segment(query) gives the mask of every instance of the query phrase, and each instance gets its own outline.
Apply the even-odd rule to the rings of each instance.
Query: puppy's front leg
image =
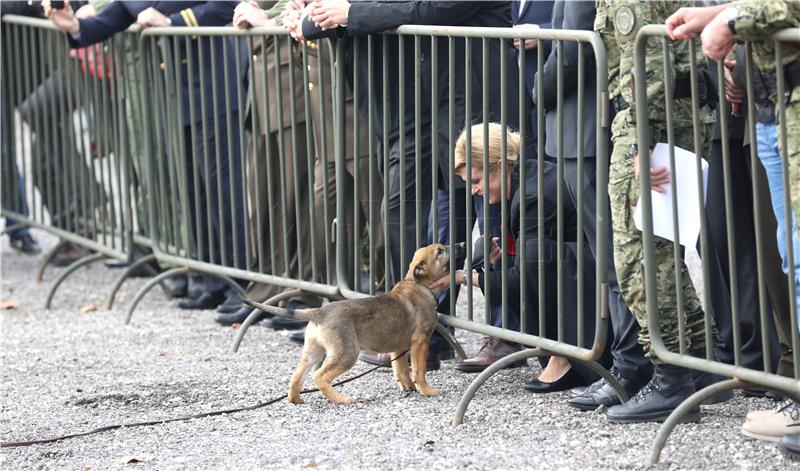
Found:
[[[416,389],[411,379],[408,363],[408,354],[403,354],[402,357],[398,357],[403,352],[394,352],[391,357],[397,359],[392,363],[392,367],[395,380],[398,382],[402,391],[412,391]]]
[[[426,372],[426,362],[429,346],[427,337],[422,340],[414,342],[412,340],[411,352],[412,375],[416,388],[422,395],[429,396],[434,396],[439,395],[441,391],[432,387],[427,384],[425,376]]]

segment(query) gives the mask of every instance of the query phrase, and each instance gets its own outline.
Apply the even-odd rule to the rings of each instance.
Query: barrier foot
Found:
[[[651,452],[649,467],[654,466],[659,460],[661,452],[669,436],[674,428],[682,419],[687,413],[696,408],[704,401],[709,398],[727,390],[747,387],[747,383],[742,382],[738,379],[729,379],[706,387],[695,393],[682,402],[669,416],[660,427],[655,439]]]
[[[461,345],[455,338],[447,327],[438,322],[437,323],[435,329],[451,346],[453,348],[458,361],[462,361],[467,357]]]
[[[467,407],[479,388],[492,376],[497,372],[509,365],[533,357],[546,355],[550,354],[539,348],[533,348],[520,351],[505,357],[491,365],[477,376],[469,386],[462,396],[457,408],[454,418],[452,422],[452,426],[462,425]]]
[[[60,240],[55,247],[45,254],[39,264],[36,277],[36,281],[39,282],[43,281],[44,273],[47,267],[52,261],[56,255],[59,251],[67,242],[66,240]]]
[[[155,286],[165,280],[172,277],[188,273],[192,270],[186,267],[177,267],[161,273],[150,280],[137,292],[126,313],[124,322],[126,325],[130,323],[133,312],[143,297]]]
[[[57,290],[61,284],[67,277],[78,269],[84,266],[108,257],[104,254],[100,253],[95,253],[84,257],[77,260],[68,266],[58,277],[49,291],[45,305],[45,309],[50,309],[52,300]]]
[[[241,342],[246,332],[252,324],[254,324],[260,316],[258,309],[253,309],[239,328],[232,347],[232,352],[237,353]],[[274,305],[285,299],[289,299],[298,295],[302,294],[302,290],[291,290],[279,294],[272,297],[263,302],[263,304],[270,305]]]
[[[230,277],[224,275],[214,274],[215,273],[200,272],[202,275],[216,278],[220,280],[235,292],[242,299],[246,297],[244,289],[235,281]]]
[[[124,282],[129,278],[134,271],[141,267],[142,267],[154,276],[159,274],[151,267],[149,263],[156,260],[154,253],[141,258],[128,266],[121,275],[115,282],[106,304],[106,309],[112,309],[116,295]],[[158,283],[168,298],[172,299],[172,295],[162,283]]]

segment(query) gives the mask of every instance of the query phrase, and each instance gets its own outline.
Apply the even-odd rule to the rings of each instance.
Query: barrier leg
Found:
[[[455,416],[452,422],[452,426],[462,425],[467,407],[479,388],[492,376],[497,372],[509,365],[532,357],[541,356],[547,353],[538,348],[528,349],[509,355],[494,363],[478,375],[469,386],[462,396],[457,408]]]
[[[460,344],[451,333],[447,327],[437,322],[435,329],[453,348],[457,357],[458,361],[464,360],[466,356],[465,352]]]
[[[165,280],[172,277],[188,273],[192,270],[186,267],[178,267],[166,271],[156,276],[147,282],[137,293],[127,310],[124,322],[126,325],[130,323],[133,312],[142,298],[155,286]]]
[[[39,264],[36,277],[36,281],[39,282],[43,281],[44,273],[47,267],[52,261],[61,248],[68,242],[64,240],[60,240],[55,247],[45,254]]]
[[[156,260],[156,259],[154,254],[150,254],[136,261],[127,267],[123,273],[115,282],[106,304],[107,309],[112,309],[115,297],[122,285],[130,276],[134,271],[141,267],[142,267],[154,276],[159,275],[148,263]],[[162,283],[159,283],[167,297],[171,299],[172,296]]]
[[[239,328],[232,347],[232,352],[237,353],[241,342],[246,332],[252,324],[256,322],[256,320],[260,315],[258,310],[254,308]],[[262,303],[268,305],[274,305],[285,299],[289,299],[303,293],[301,290],[290,290],[272,297]]]
[[[676,425],[680,422],[687,413],[696,408],[704,401],[709,398],[727,390],[748,387],[748,384],[736,379],[731,379],[716,383],[706,387],[695,393],[682,402],[669,416],[660,427],[655,439],[651,453],[649,466],[654,466],[658,461],[662,450],[665,444],[667,439]]]
[[[78,269],[84,266],[108,257],[104,254],[96,253],[84,257],[74,262],[66,268],[64,272],[60,274],[49,291],[45,305],[45,309],[50,309],[51,303],[56,291],[61,284],[67,277]]]
[[[497,372],[509,365],[532,357],[547,356],[552,356],[553,354],[540,348],[531,348],[509,355],[494,363],[476,377],[464,393],[457,407],[456,413],[451,426],[462,425],[466,410],[477,391],[487,380]],[[629,398],[617,380],[612,376],[610,372],[597,362],[591,361],[577,360],[570,357],[569,361],[578,361],[586,365],[606,380],[613,388],[622,402],[626,402]]]
[[[224,283],[235,292],[241,298],[245,298],[246,296],[243,288],[236,282],[230,277],[224,275],[214,274],[215,273],[202,272],[203,275],[217,278]]]

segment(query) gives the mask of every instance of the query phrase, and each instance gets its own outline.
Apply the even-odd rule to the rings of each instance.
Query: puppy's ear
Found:
[[[421,260],[413,269],[413,275],[415,282],[422,278],[426,277],[428,274],[428,265],[425,260]]]

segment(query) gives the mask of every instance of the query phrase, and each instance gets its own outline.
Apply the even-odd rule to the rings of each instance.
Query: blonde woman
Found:
[[[560,302],[563,315],[564,341],[577,344],[577,276],[584,276],[584,304],[585,346],[590,345],[594,334],[594,262],[588,247],[581,247],[585,252],[583,273],[577,273],[575,233],[578,214],[570,198],[563,198],[564,239],[562,271],[563,299],[557,299],[558,247],[556,226],[557,216],[557,171],[553,164],[545,161],[543,171],[543,195],[537,195],[537,169],[535,161],[526,161],[524,193],[520,184],[518,158],[521,144],[519,135],[509,130],[506,134],[506,194],[502,192],[503,165],[501,150],[503,130],[499,124],[488,124],[488,174],[484,174],[484,130],[482,124],[473,125],[471,132],[471,174],[467,175],[467,135],[464,131],[456,142],[454,172],[465,181],[474,195],[481,195],[488,204],[500,203],[505,199],[508,203],[506,238],[514,244],[507,244],[510,262],[504,276],[507,287],[510,328],[519,328],[520,304],[520,293],[523,289],[526,297],[526,317],[528,332],[558,340],[558,311]],[[525,385],[525,389],[534,392],[554,392],[592,383],[598,376],[586,368],[574,365],[564,358],[555,357],[539,359],[546,367],[540,376]],[[491,266],[488,272],[456,273],[456,283],[469,283],[484,290],[489,286],[491,305],[500,304],[503,275],[500,259],[501,251],[496,237],[492,242],[490,258]],[[545,259],[544,293],[539,293],[539,223],[538,212],[539,198],[543,198],[544,212],[541,219],[544,235],[544,252],[540,255]],[[544,297],[545,332],[538,332],[539,324],[538,309],[540,296]],[[520,207],[524,203],[526,211],[525,222],[520,221]],[[525,270],[526,282],[524,287],[520,286],[520,273]],[[481,347],[500,340],[488,338]],[[520,257],[520,248],[525,245],[525,258]],[[449,278],[438,283],[449,283]]]

